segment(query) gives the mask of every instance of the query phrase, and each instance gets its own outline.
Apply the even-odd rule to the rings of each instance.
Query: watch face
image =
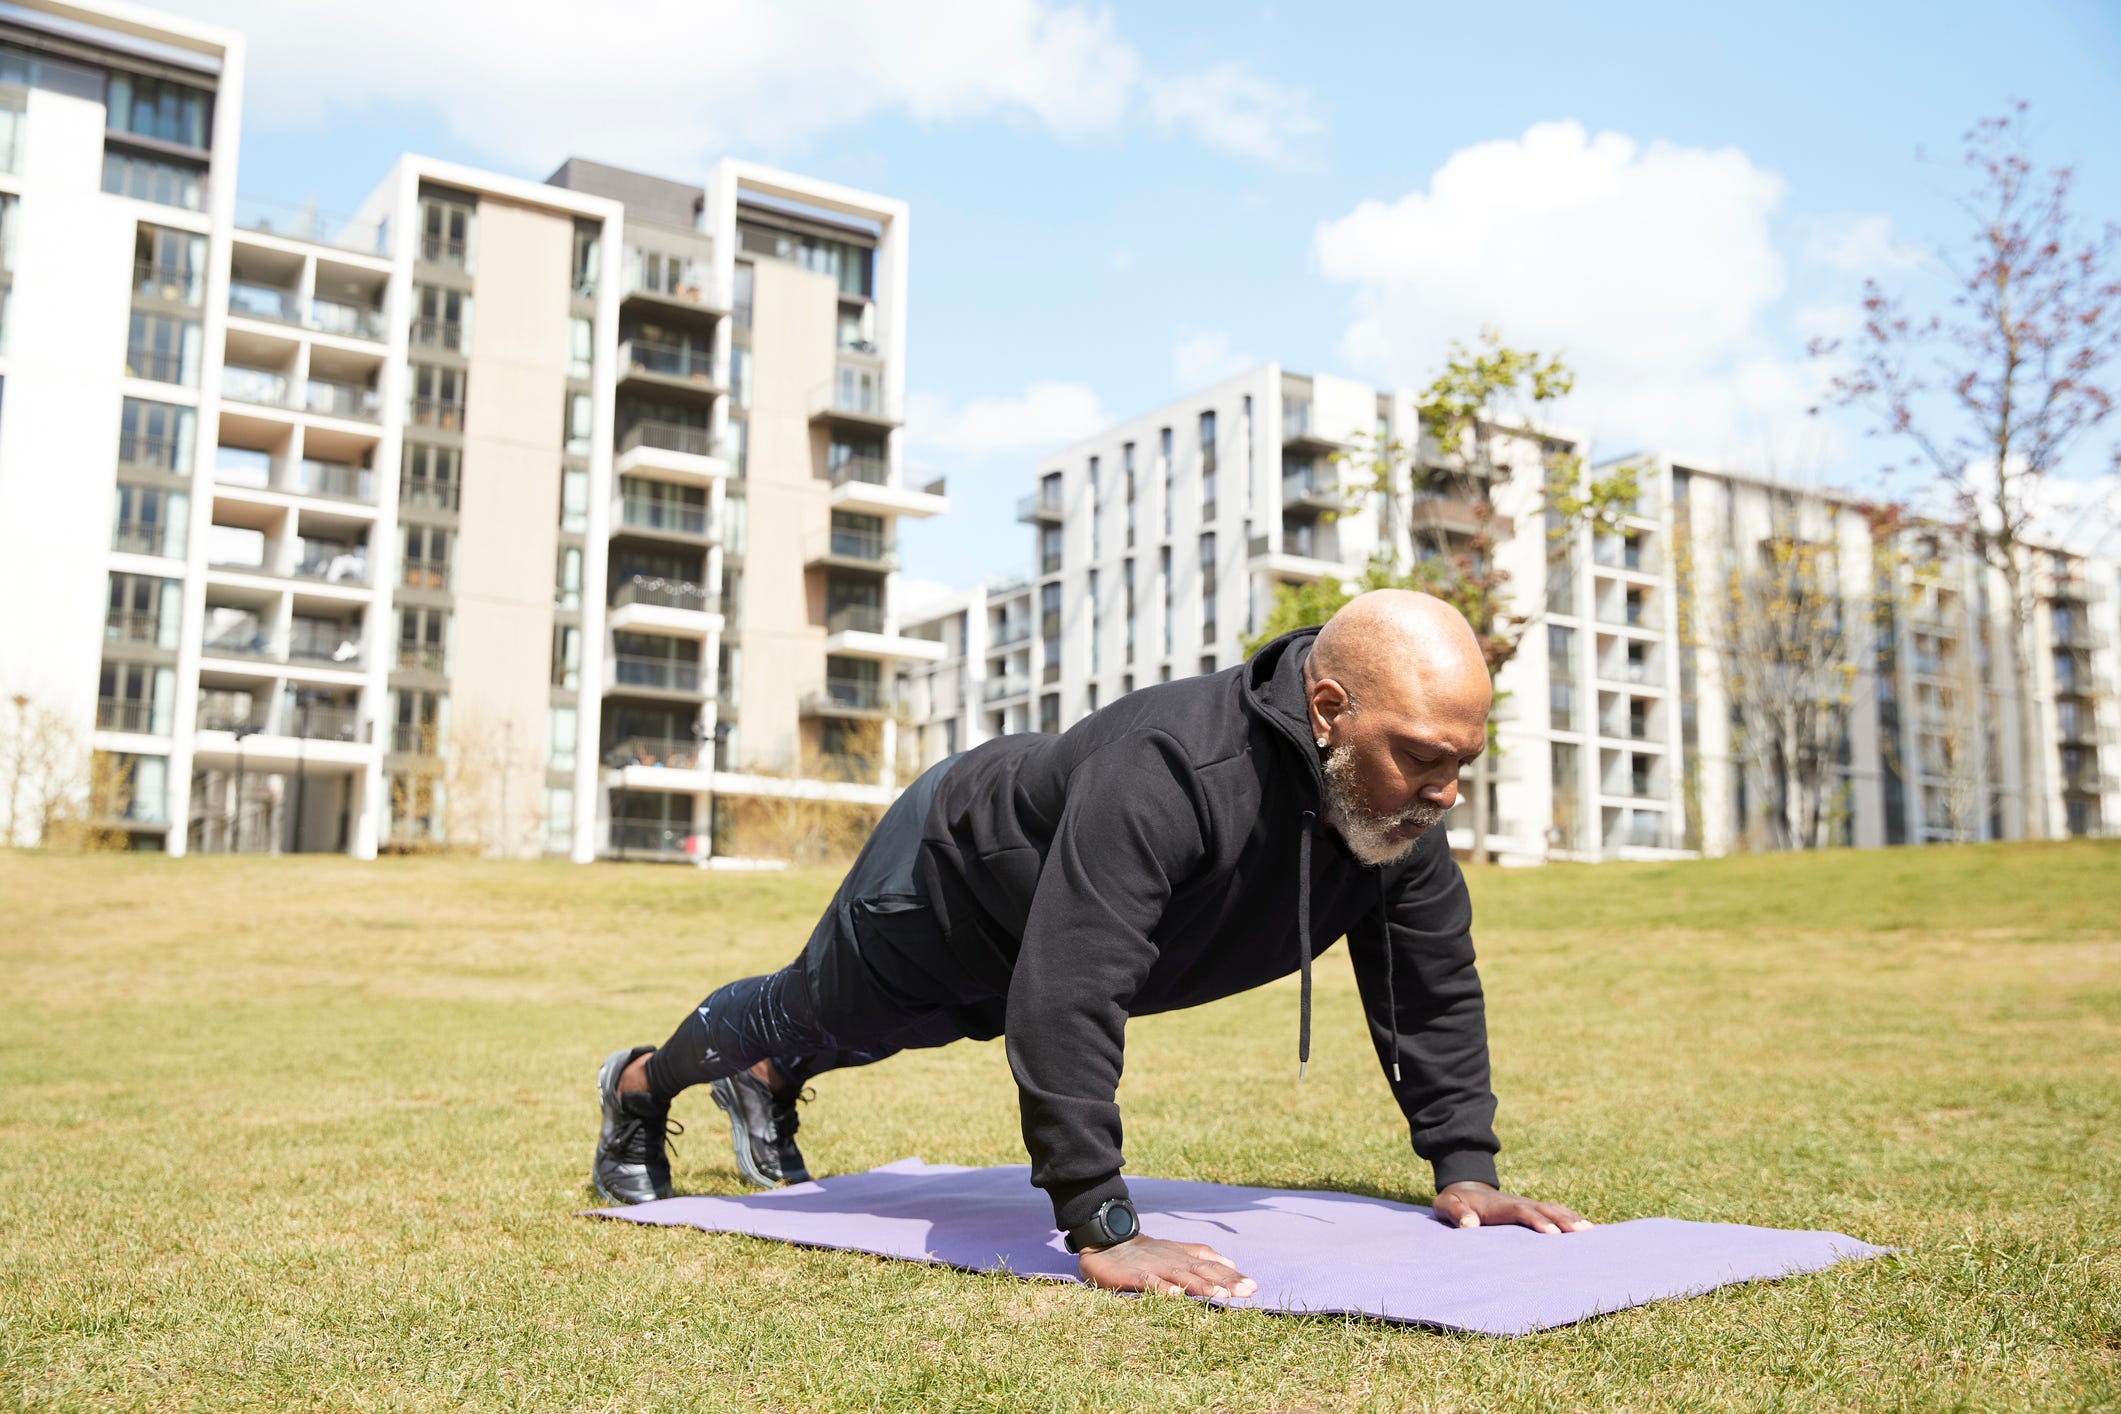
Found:
[[[1115,1240],[1124,1241],[1135,1235],[1138,1230],[1138,1220],[1131,1208],[1115,1205],[1106,1213],[1105,1224]]]

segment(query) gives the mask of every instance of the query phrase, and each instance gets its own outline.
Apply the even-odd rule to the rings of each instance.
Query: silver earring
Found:
[[[1316,745],[1323,750],[1327,745],[1327,739],[1323,737],[1316,738]]]

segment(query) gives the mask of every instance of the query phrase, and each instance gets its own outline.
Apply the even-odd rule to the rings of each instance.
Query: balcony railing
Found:
[[[268,370],[227,363],[223,368],[221,393],[225,399],[259,405],[287,406],[289,381],[286,375]]]
[[[729,302],[729,294],[716,282],[714,265],[708,260],[683,257],[660,251],[647,252],[662,257],[655,261],[644,260],[642,249],[635,247],[626,251],[624,263],[624,287],[627,292],[651,295],[663,299],[691,303],[707,309],[723,309]]]
[[[803,706],[806,711],[882,712],[891,708],[890,696],[882,682],[872,679],[828,677],[822,688],[812,690],[804,695]]]
[[[460,352],[465,348],[463,321],[424,317],[414,321],[411,328],[411,342],[416,346]]]
[[[613,818],[610,827],[611,852],[617,856],[643,856],[659,859],[690,858],[688,846],[696,837],[691,827],[657,820],[625,818]]]
[[[397,645],[395,667],[400,671],[442,673],[446,672],[446,651],[442,646],[415,640],[400,639]]]
[[[613,767],[644,767],[693,770],[704,768],[709,755],[708,748],[697,738],[635,736],[617,742],[604,752],[602,758],[605,765]]]
[[[863,453],[850,456],[830,467],[830,483],[835,486],[853,482],[876,485],[888,484],[889,464],[886,456],[870,453]]]
[[[173,528],[168,522],[127,519],[114,522],[111,550],[153,556],[168,556],[181,555],[181,548],[168,543],[173,539]]]
[[[812,543],[812,560],[829,559],[852,562],[880,570],[895,568],[895,557],[882,533],[835,527],[825,534],[814,537]]]
[[[449,561],[442,557],[406,556],[402,563],[401,585],[406,588],[440,590],[447,589],[449,582]]]
[[[715,383],[711,349],[669,344],[635,338],[623,342],[620,347],[620,361],[623,366],[664,377],[684,380],[710,386]]]
[[[468,259],[468,247],[464,240],[423,234],[419,250],[419,258],[424,262],[460,268],[466,268]]]
[[[710,533],[708,508],[703,505],[690,505],[639,495],[626,495],[621,498],[621,523],[627,527],[671,533],[696,538],[706,538]]]
[[[853,632],[880,634],[884,631],[885,619],[882,607],[871,605],[846,605],[827,611],[826,622],[828,633],[835,634]]]
[[[1661,685],[1664,681],[1662,666],[1656,662],[1635,662],[1622,660],[1602,659],[1598,661],[1597,676],[1600,680],[1636,684]]]
[[[188,366],[181,352],[166,351],[129,345],[126,356],[125,371],[129,377],[190,387],[196,381],[194,368]]]
[[[314,331],[346,337],[380,341],[386,337],[382,310],[312,298],[305,323]]]
[[[1638,542],[1629,542],[1611,537],[1601,537],[1594,543],[1593,562],[1601,567],[1651,573],[1658,569],[1658,558],[1652,546]]]
[[[616,654],[613,659],[614,683],[618,686],[690,693],[699,691],[700,682],[699,663],[635,654]]]
[[[412,425],[441,431],[458,432],[463,430],[464,404],[460,401],[415,396],[409,400],[408,417]]]
[[[982,697],[987,703],[1028,695],[1032,690],[1032,683],[1028,677],[1020,675],[1005,675],[998,677],[988,677],[983,686]]]
[[[303,545],[298,546],[299,552],[293,573],[297,577],[339,584],[366,585],[369,578],[369,566],[365,550],[341,545]]]
[[[637,447],[643,447],[705,457],[721,455],[708,428],[660,420],[644,419],[630,424],[621,435],[617,450],[622,454]]]
[[[244,658],[278,661],[283,655],[282,651],[257,621],[225,628],[206,637],[201,649],[207,655],[226,658]]]
[[[326,664],[351,669],[360,667],[363,657],[360,640],[361,632],[358,625],[340,626],[325,624],[306,624],[299,621],[292,626],[286,656],[292,662]]]
[[[233,316],[293,324],[298,322],[299,296],[297,291],[241,281],[232,281],[229,287],[228,311]]]
[[[1017,504],[1016,520],[1020,523],[1058,522],[1065,518],[1062,494],[1042,490],[1020,497]]]
[[[436,723],[397,723],[392,726],[390,741],[391,750],[396,753],[425,756],[439,755],[444,745],[440,731]]]
[[[374,421],[380,416],[380,396],[376,391],[361,386],[311,378],[305,387],[304,408],[310,412],[357,420]]]
[[[99,730],[147,733],[154,731],[154,703],[150,700],[109,697],[100,697],[98,701],[96,723]]]
[[[111,609],[106,612],[105,633],[108,640],[137,643],[154,644],[160,639],[160,615],[153,611]]]
[[[1031,626],[1028,620],[1006,621],[995,628],[990,639],[990,648],[999,649],[1028,639],[1031,632]]]
[[[193,267],[140,260],[134,263],[134,295],[195,307],[202,303],[203,271]]]
[[[355,742],[366,740],[368,735],[355,706],[334,703],[301,705],[290,703],[283,710],[285,735],[311,741]]]
[[[1282,538],[1282,553],[1308,559],[1338,562],[1340,558],[1337,536],[1309,527],[1298,529],[1285,528]]]
[[[285,488],[298,494],[370,503],[374,500],[373,473],[369,468],[313,459],[305,459],[290,470]]]
[[[635,604],[657,606],[706,613],[716,612],[719,607],[718,597],[703,586],[689,581],[652,576],[635,575],[618,582],[611,600],[611,608]]]
[[[184,439],[138,433],[121,433],[119,448],[119,461],[126,465],[149,468],[181,474],[185,474],[188,448]]]
[[[427,478],[407,477],[400,481],[400,505],[410,507],[421,507],[438,510],[455,511],[459,509],[460,484],[453,480],[435,480]]]

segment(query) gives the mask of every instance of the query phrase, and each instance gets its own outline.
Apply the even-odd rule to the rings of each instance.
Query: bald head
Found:
[[[1493,691],[1480,644],[1469,622],[1453,606],[1434,596],[1409,590],[1379,589],[1356,596],[1335,613],[1316,638],[1306,672],[1312,685],[1330,677],[1358,702],[1412,708],[1418,699],[1440,708],[1464,710],[1476,704],[1483,720]]]
[[[1319,632],[1303,669],[1311,729],[1322,754],[1326,817],[1363,863],[1382,865],[1403,857],[1455,802],[1460,770],[1485,748],[1492,686],[1478,638],[1461,613],[1434,596],[1402,590],[1380,590],[1362,594],[1343,606]]]

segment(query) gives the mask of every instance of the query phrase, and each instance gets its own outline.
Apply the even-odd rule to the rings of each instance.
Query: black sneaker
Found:
[[[810,1181],[810,1174],[794,1139],[800,1124],[795,1110],[799,1092],[779,1096],[747,1070],[711,1083],[713,1102],[729,1115],[735,1160],[746,1181],[763,1188]]]
[[[621,1074],[634,1059],[655,1049],[648,1045],[615,1051],[602,1063],[597,1080],[603,1118],[592,1170],[594,1190],[607,1202],[631,1205],[672,1196],[671,1177],[666,1144],[668,1135],[682,1133],[682,1127],[669,1119],[669,1107],[644,1091],[620,1094],[617,1088]]]

